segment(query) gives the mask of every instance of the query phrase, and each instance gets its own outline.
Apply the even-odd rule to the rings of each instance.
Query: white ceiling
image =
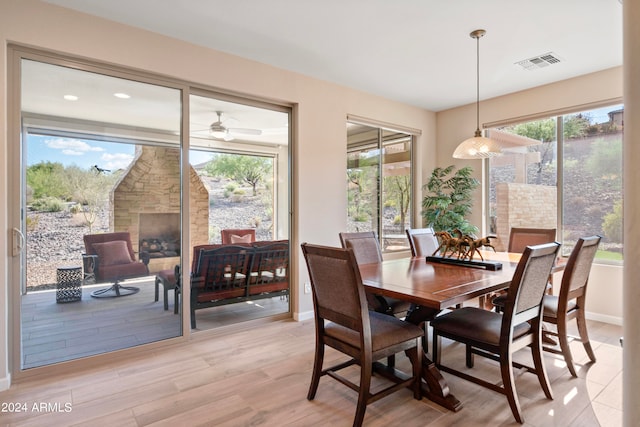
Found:
[[[450,0],[446,1],[424,0],[235,0],[45,0],[50,3],[74,9],[222,51],[431,110],[438,111],[474,102],[476,95],[476,41],[468,36],[471,31],[482,27],[488,32],[480,41],[480,98],[485,99],[621,65],[622,61],[622,0]],[[516,62],[550,52],[560,59],[559,63],[532,71],[523,69]]]

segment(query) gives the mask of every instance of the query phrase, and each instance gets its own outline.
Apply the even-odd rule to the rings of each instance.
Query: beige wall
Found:
[[[311,297],[301,291],[302,284],[307,280],[306,269],[299,250],[299,244],[304,241],[339,246],[338,232],[346,228],[346,188],[345,184],[346,134],[346,115],[350,114],[422,130],[416,145],[419,165],[425,157],[430,168],[434,165],[435,117],[434,113],[261,64],[122,25],[81,14],[34,0],[3,0],[0,4],[0,55],[3,65],[0,69],[0,171],[8,171],[8,144],[17,142],[14,135],[9,140],[7,114],[7,43],[15,43],[166,75],[213,88],[250,95],[291,105],[295,108],[293,170],[294,175],[293,196],[294,226],[291,237],[295,258],[293,283],[294,288],[293,308],[295,317],[308,317],[312,311]],[[0,391],[8,385],[9,336],[13,331],[8,305],[8,283],[17,283],[10,275],[11,258],[6,245],[0,245],[0,354]],[[10,228],[16,226],[17,216],[11,204],[7,173],[0,173],[0,205],[10,207],[0,210],[0,227],[8,238]]]

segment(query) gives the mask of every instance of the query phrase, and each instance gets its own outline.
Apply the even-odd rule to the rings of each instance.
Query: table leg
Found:
[[[422,376],[424,381],[422,384],[422,395],[436,403],[452,411],[456,412],[462,408],[462,403],[455,396],[451,394],[448,384],[428,355],[428,340],[426,326],[425,329],[425,338],[423,341]],[[408,314],[404,321],[418,325],[424,324],[435,317],[439,310],[423,307],[413,307]],[[410,357],[408,352],[406,356]]]

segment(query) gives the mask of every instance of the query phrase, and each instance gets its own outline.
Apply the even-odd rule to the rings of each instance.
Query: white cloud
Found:
[[[101,168],[103,168],[114,171],[119,169],[123,169],[129,166],[132,161],[134,157],[133,154],[123,153],[105,153],[101,155],[101,159],[105,162],[104,166],[100,165]]]
[[[63,149],[62,152],[63,154],[71,156],[80,156],[85,154],[85,152],[73,150],[71,149]]]
[[[95,152],[104,151],[104,149],[99,147],[95,147],[83,141],[75,139],[59,138],[57,139],[50,139],[45,141],[45,143],[49,148],[62,150],[63,154],[74,155],[81,155],[88,152]]]

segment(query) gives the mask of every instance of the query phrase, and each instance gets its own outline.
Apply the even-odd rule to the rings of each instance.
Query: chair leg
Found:
[[[316,349],[314,360],[314,364],[311,381],[307,397],[308,400],[313,400],[317,391],[318,386],[321,375],[324,355],[324,344],[320,343],[316,343],[317,348]]]
[[[391,355],[387,357],[387,366],[390,368],[394,368],[395,366],[395,362],[396,360],[395,355]]]
[[[466,365],[469,369],[474,367],[474,354],[472,353],[472,349],[471,345],[467,344],[466,345]]]
[[[596,362],[596,358],[590,342],[587,330],[585,315],[583,310],[579,310],[577,314],[576,320],[580,338],[585,349],[591,361],[592,362]]]
[[[368,401],[370,392],[370,388],[372,373],[372,361],[365,358],[361,362],[361,369],[359,393],[356,412],[353,424],[354,427],[361,426],[363,422]]]
[[[421,379],[422,371],[422,355],[423,353],[421,348],[419,348],[420,342],[418,341],[415,347],[407,351],[407,355],[412,363],[413,372],[414,380],[413,389],[414,395],[414,399],[421,400],[422,396],[421,386],[422,378]]]
[[[577,377],[577,373],[574,366],[571,352],[568,339],[567,330],[566,320],[558,319],[557,328],[559,345],[566,364],[568,369],[573,377]]]
[[[513,415],[517,422],[523,424],[524,420],[522,416],[518,398],[516,392],[512,366],[512,356],[509,352],[505,357],[501,357],[500,363],[501,375],[505,393]]]
[[[434,331],[432,337],[432,349],[433,353],[432,355],[433,361],[436,365],[436,366],[440,364],[441,360],[441,338],[436,333],[434,328]]]
[[[534,340],[534,341],[530,347],[532,352],[532,356],[534,364],[535,372],[545,395],[549,399],[553,399],[551,388],[544,363],[542,341],[540,332],[537,339]]]
[[[160,278],[157,276],[156,275],[155,282],[155,295],[154,302],[157,302],[159,299],[159,288]]]
[[[194,291],[191,295],[190,320],[192,329],[195,329],[196,327],[195,309],[197,301],[197,298]]]
[[[168,310],[168,289],[170,285],[169,283],[163,283],[163,287],[164,305],[164,310]]]
[[[180,292],[178,287],[176,286],[174,289],[174,314],[178,314],[179,312],[179,294]]]

